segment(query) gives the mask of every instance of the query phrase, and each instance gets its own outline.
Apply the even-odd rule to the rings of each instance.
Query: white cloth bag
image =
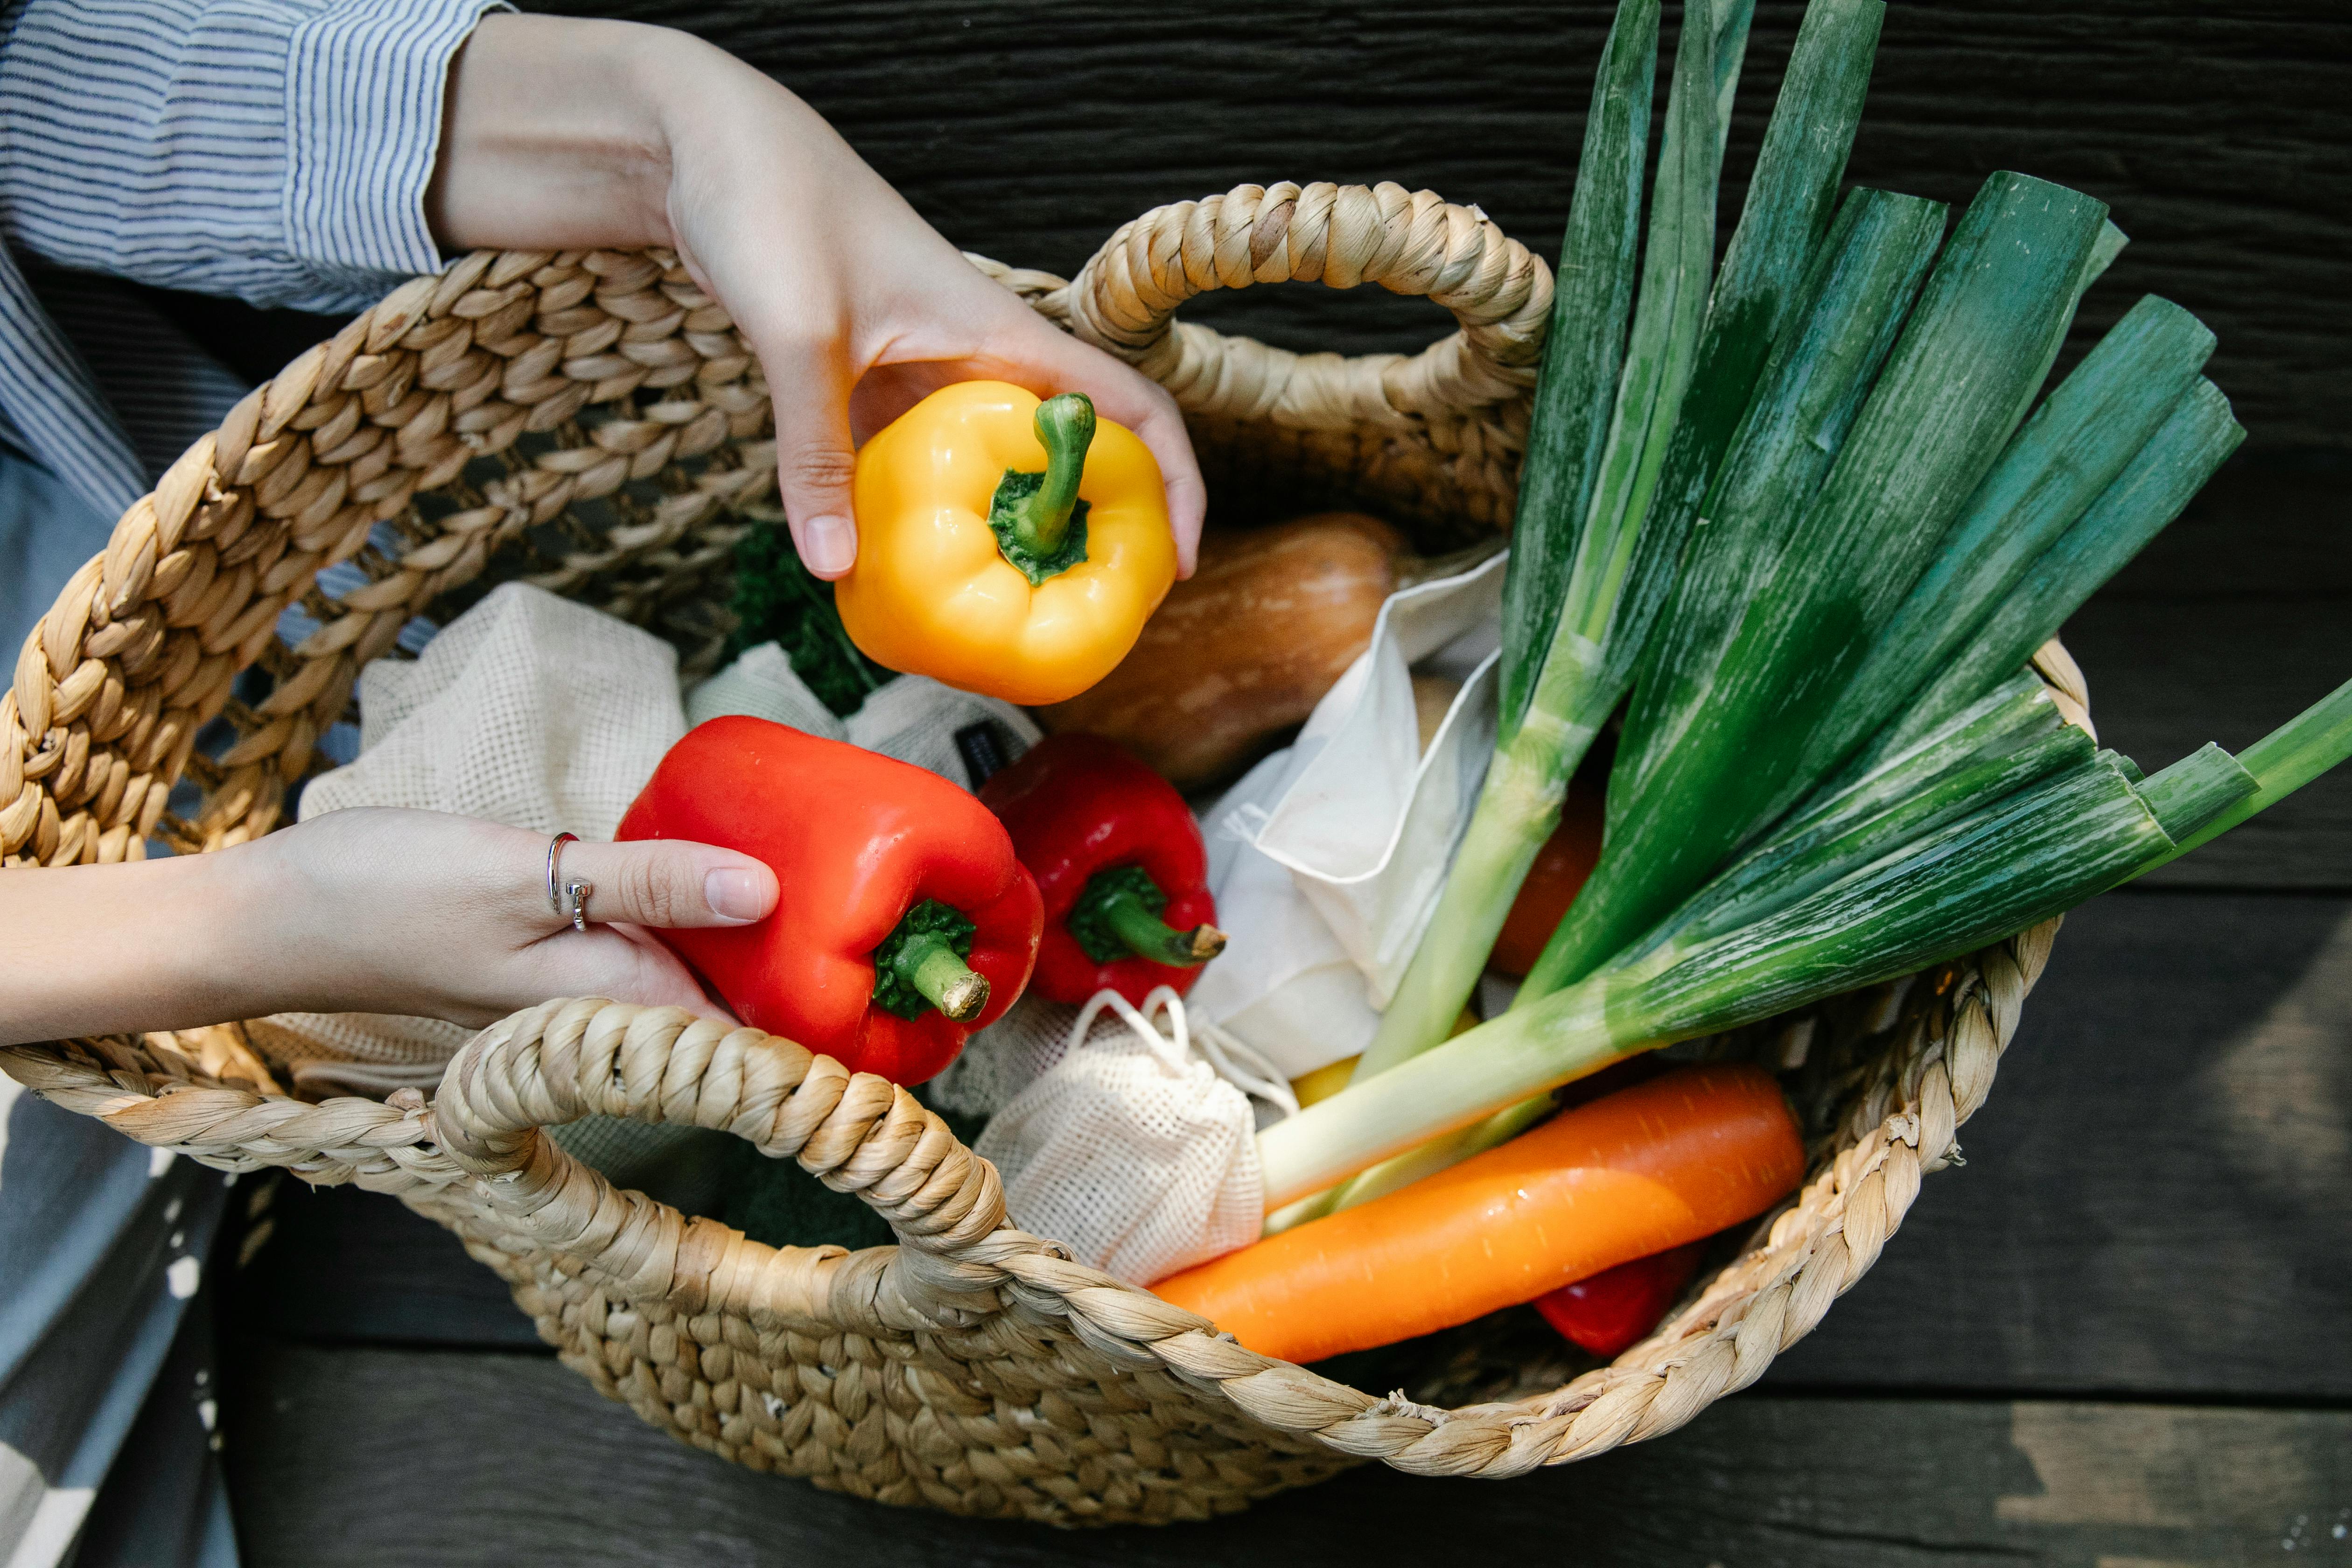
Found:
[[[729,667],[692,688],[686,697],[686,717],[690,727],[726,714],[764,718],[813,735],[843,742],[921,767],[969,790],[975,788],[955,739],[958,733],[974,723],[992,722],[998,727],[1004,763],[1015,761],[1041,738],[1042,732],[1024,710],[1009,702],[950,687],[923,676],[899,675],[868,696],[859,710],[845,720],[833,714],[802,681],[777,644],[769,642],[747,650]]]
[[[1212,884],[1222,924],[1234,939],[1190,994],[1194,1015],[1213,1020],[1294,1078],[1362,1050],[1433,911],[1447,863],[1475,805],[1495,741],[1501,593],[1507,556],[1496,554],[1463,573],[1399,591],[1382,605],[1370,646],[1318,705],[1292,747],[1263,761],[1208,812]],[[1463,683],[1426,750],[1423,750],[1412,676],[1417,671],[1456,678]]]

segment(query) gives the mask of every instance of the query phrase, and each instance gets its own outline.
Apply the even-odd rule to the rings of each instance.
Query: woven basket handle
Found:
[[[478,1180],[473,1197],[525,1247],[572,1258],[632,1300],[663,1300],[689,1311],[728,1310],[766,1321],[820,1321],[900,1331],[964,1322],[995,1310],[1003,1273],[990,1261],[1010,1241],[1040,1250],[1045,1245],[1004,1226],[1003,1190],[994,1167],[962,1146],[941,1121],[900,1087],[759,1030],[698,1018],[681,1009],[572,998],[515,1013],[469,1040],[447,1068],[431,1113],[439,1144]],[[720,1130],[743,1137],[772,1158],[792,1158],[834,1188],[856,1193],[888,1221],[902,1246],[849,1253],[838,1247],[774,1248],[612,1184],[540,1132],[593,1113]]]
[[[1522,396],[1533,384],[1553,299],[1548,267],[1477,211],[1388,183],[1374,186],[1286,184],[1239,186],[1224,194],[1160,207],[1124,226],[1082,269],[1060,304],[1075,333],[1121,356],[1170,389],[1188,414],[1318,430],[1402,426],[1431,416],[1455,416]],[[1284,281],[1318,281],[1341,289],[1370,282],[1401,294],[1425,296],[1454,314],[1461,330],[1416,354],[1301,354],[1172,321],[1178,307],[1204,291]]]

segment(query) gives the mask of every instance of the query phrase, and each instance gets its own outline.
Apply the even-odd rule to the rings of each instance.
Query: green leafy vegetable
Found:
[[[795,673],[835,714],[845,717],[859,710],[866,696],[895,677],[893,672],[866,658],[848,637],[835,608],[833,584],[812,575],[802,563],[783,523],[763,520],[756,522],[736,548],[736,589],[731,605],[739,625],[730,643],[732,654],[771,640],[778,643]]]

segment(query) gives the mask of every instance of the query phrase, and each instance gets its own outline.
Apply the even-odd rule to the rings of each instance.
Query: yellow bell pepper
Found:
[[[859,540],[855,565],[835,589],[842,624],[863,652],[882,665],[1029,706],[1056,702],[1083,692],[1119,664],[1174,581],[1176,557],[1160,470],[1143,441],[1121,425],[1097,418],[1089,399],[1071,393],[1045,401],[1007,383],[965,382],[938,390],[869,440],[859,453],[853,489]]]

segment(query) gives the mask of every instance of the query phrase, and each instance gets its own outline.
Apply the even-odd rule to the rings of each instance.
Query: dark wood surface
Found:
[[[1050,1564],[1553,1563],[1605,1568],[1874,1568],[1915,1564],[2178,1568],[2352,1558],[2337,1529],[2352,1518],[2352,1415],[2339,1410],[2240,1410],[2155,1404],[1744,1394],[1666,1439],[1505,1484],[1448,1483],[1364,1468],[1208,1524],[1076,1532],[886,1508],[717,1464],[651,1430],[550,1360],[461,1352],[275,1346],[244,1363],[229,1392],[239,1436],[228,1454],[250,1568],[473,1568],[490,1563],[620,1568],[653,1563],[775,1565],[888,1563],[896,1568],[1044,1568]]]
[[[714,1463],[643,1426],[551,1362],[446,1352],[274,1347],[243,1365],[229,1406],[269,1411],[229,1456],[251,1568],[470,1568],[493,1562],[620,1568],[653,1563],[895,1563],[900,1568],[1043,1568],[1050,1563],[1395,1563],[1399,1561],[1539,1561],[1608,1568],[1882,1568],[1910,1563],[2033,1563],[2138,1568],[2351,1559],[2352,1416],[2342,1411],[2233,1411],[2189,1405],[1988,1399],[1820,1399],[1748,1394],[1667,1439],[1495,1487],[1361,1470],[1198,1526],[1064,1531],[882,1507]]]
[[[722,1466],[646,1428],[552,1362],[492,1279],[442,1233],[383,1198],[288,1186],[228,1304],[227,1449],[245,1550],[256,1564],[950,1563],[1360,1562],[1454,1556],[1601,1564],[2040,1563],[2139,1568],[2352,1557],[2352,776],[2325,782],[2211,849],[2072,916],[1987,1108],[1962,1133],[1968,1164],[1935,1175],[1874,1270],[1753,1389],[1656,1444],[1509,1483],[1433,1482],[1366,1469],[1209,1527],[1077,1535],[881,1509]],[[1954,199],[1999,165],[2073,180],[2109,199],[2136,241],[2086,313],[2104,321],[2147,289],[2181,300],[2221,332],[2215,372],[2254,434],[2254,449],[2068,626],[2105,741],[2157,767],[2209,739],[2240,746],[2352,673],[2352,307],[2338,279],[2352,228],[2352,15],[2331,4],[1895,4],[1854,177]],[[995,8],[931,0],[577,0],[577,7],[691,24],[799,87],[956,240],[1013,261],[1070,269],[1118,223],[1156,203],[1267,177],[1392,178],[1475,202],[1549,253],[1566,193],[1560,181],[1605,5],[1198,4],[1150,12],[1081,0]],[[1440,328],[1427,305],[1295,289],[1214,303],[1201,318],[1313,347],[1403,347]],[[1762,4],[1734,164],[1787,50],[1794,7]]]
[[[1476,205],[1547,258],[1557,254],[1597,50],[1614,8],[1610,0],[1477,5],[1437,0],[1189,0],[1157,7],[1099,0],[528,0],[529,6],[686,26],[761,66],[803,95],[956,243],[1014,264],[1073,271],[1122,223],[1154,206],[1253,181],[1389,181]],[[2085,329],[2103,329],[2144,291],[2164,292],[2210,321],[2221,340],[2212,370],[2260,446],[2346,447],[2352,425],[2352,294],[2339,285],[2352,235],[2352,93],[2346,92],[2347,13],[2335,0],[1965,0],[1958,5],[1893,0],[1850,175],[1856,181],[1960,204],[1993,169],[2011,168],[2074,184],[2107,202],[2134,242],[2085,304]],[[1210,298],[1195,318],[1313,349],[1407,348],[1438,333],[1444,319],[1425,302],[1303,287]],[[1732,132],[1726,198],[1738,201],[1802,9],[1794,0],[1761,0]]]

